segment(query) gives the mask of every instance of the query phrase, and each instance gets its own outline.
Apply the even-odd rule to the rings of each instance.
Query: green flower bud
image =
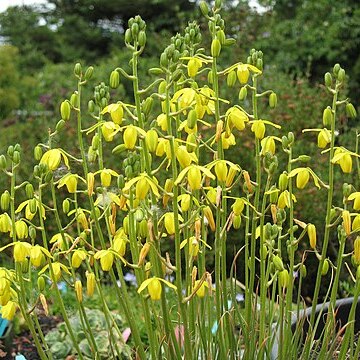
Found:
[[[62,102],[60,106],[60,110],[61,118],[66,121],[70,119],[71,109],[70,103],[66,100]]]
[[[279,278],[278,276],[279,281],[279,285],[283,288],[287,288],[289,284],[290,280],[290,276],[289,275],[288,270],[282,270],[279,274]]]
[[[273,92],[272,92],[269,97],[269,104],[270,108],[275,108],[277,105],[277,95]]]
[[[115,89],[119,86],[120,82],[120,75],[118,71],[115,70],[111,72],[110,77],[109,84],[111,88]]]
[[[287,138],[288,136],[289,144],[290,145],[292,145],[294,142],[294,134],[293,132],[289,132]]]
[[[356,110],[353,104],[351,103],[347,103],[346,106],[346,113],[347,117],[352,118],[352,119],[356,118],[357,114]]]
[[[95,69],[91,66],[89,66],[86,71],[84,77],[85,80],[90,80],[93,74],[94,70]]]
[[[37,145],[34,149],[34,156],[35,160],[39,161],[42,157],[43,153],[41,146]]]
[[[305,265],[303,264],[302,263],[299,269],[300,273],[300,275],[303,279],[304,278],[307,276],[307,269]]]
[[[137,37],[139,31],[139,27],[138,23],[134,23],[131,25],[131,29],[130,27],[132,35],[134,38]]]
[[[345,80],[346,74],[345,75],[345,70],[341,68],[338,73],[337,75],[337,79],[341,82],[343,82]]]
[[[20,152],[18,151],[14,151],[12,158],[14,164],[19,164],[20,162]]]
[[[81,65],[80,63],[76,63],[74,67],[74,73],[77,77],[81,77],[82,69]]]
[[[132,34],[130,29],[127,29],[125,32],[125,43],[131,43],[133,39]]]
[[[153,106],[153,102],[154,102],[152,97],[148,97],[143,103],[142,108],[145,115],[146,116],[148,116],[149,115],[151,111]]]
[[[324,276],[328,273],[329,267],[329,263],[328,259],[325,259],[322,267],[322,271],[321,272],[322,276]]]
[[[337,75],[340,69],[341,69],[340,64],[338,64],[338,63],[334,65],[333,70],[334,75]]]
[[[259,70],[263,70],[263,60],[259,58],[256,60],[256,66]]]
[[[194,129],[196,125],[197,121],[197,111],[193,109],[189,111],[187,119],[187,125],[189,129]]]
[[[56,131],[59,132],[64,128],[65,124],[65,120],[62,119],[58,121],[55,128],[56,128]]]
[[[11,158],[12,158],[14,151],[14,146],[10,145],[7,150],[7,155]]]
[[[7,211],[9,207],[10,203],[10,194],[8,190],[5,190],[2,194],[0,200],[0,206],[3,211]]]
[[[30,239],[34,241],[36,238],[36,229],[35,227],[31,225],[30,227],[29,225],[29,237],[32,238]]]
[[[28,183],[25,187],[25,192],[28,199],[32,199],[34,196],[34,189],[32,184]]]
[[[221,44],[219,40],[217,39],[213,39],[211,45],[211,56],[216,58],[217,57],[220,55],[221,49]]]
[[[205,1],[201,1],[200,3],[200,7],[201,13],[204,15],[202,16],[207,16],[209,12],[209,9],[207,3]]]
[[[6,158],[3,154],[1,155],[0,156],[0,168],[1,170],[5,170],[7,166],[7,163]]]
[[[71,95],[70,100],[70,102],[71,106],[76,107],[78,103],[78,92],[76,91]]]
[[[68,214],[70,210],[70,203],[69,199],[65,199],[62,203],[62,209],[65,214]]]
[[[215,7],[216,9],[220,9],[222,5],[222,0],[215,0]]]
[[[360,264],[357,268],[356,275],[356,279],[357,281],[360,280]]]
[[[283,191],[287,189],[288,185],[288,178],[287,174],[283,173],[279,176],[279,187],[280,191]]]
[[[233,87],[235,85],[237,78],[236,71],[232,71],[228,73],[227,78],[227,84],[229,87]]]
[[[327,128],[331,128],[332,120],[333,118],[332,111],[331,107],[328,106],[323,112],[323,125]]]
[[[214,80],[213,73],[214,72],[210,71],[208,73],[208,82],[210,85],[213,84]]]
[[[328,73],[325,73],[324,80],[325,84],[327,87],[331,87],[332,83],[332,77],[330,72],[326,72]]]
[[[45,288],[45,280],[43,276],[39,276],[37,282],[38,290],[41,292],[43,292]]]
[[[140,47],[144,47],[146,43],[146,39],[147,40],[145,31],[140,31],[138,37],[138,43]]]
[[[276,269],[276,270],[280,271],[284,270],[284,267],[282,259],[277,255],[275,255],[272,260],[273,263]]]
[[[279,191],[276,191],[276,190],[275,186],[271,186],[273,187],[269,190],[275,190],[271,192],[269,196],[269,200],[271,204],[276,204],[278,200]]]

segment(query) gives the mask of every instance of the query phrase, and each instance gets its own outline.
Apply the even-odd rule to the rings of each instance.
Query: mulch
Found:
[[[0,340],[0,360],[14,360],[16,355],[21,354],[25,356],[26,360],[39,360],[40,358],[36,349],[36,347],[31,334],[29,330],[25,330],[18,334],[14,335],[12,347],[11,351],[5,352],[4,351],[3,345]],[[62,317],[52,316],[47,316],[44,314],[38,314],[39,322],[43,332],[45,336],[45,334],[55,327],[62,321]]]

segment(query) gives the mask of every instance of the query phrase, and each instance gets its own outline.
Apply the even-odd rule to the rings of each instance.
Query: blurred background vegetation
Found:
[[[25,150],[21,168],[23,180],[31,178],[33,165],[32,150],[37,143],[46,141],[48,127],[54,128],[59,116],[59,104],[65,97],[69,97],[77,84],[73,75],[73,66],[77,61],[87,65],[96,65],[92,85],[108,80],[110,72],[119,65],[126,67],[130,57],[124,45],[123,36],[129,18],[138,14],[147,22],[147,46],[140,63],[140,79],[145,84],[151,81],[147,69],[158,65],[158,57],[174,35],[185,27],[189,21],[196,20],[201,24],[204,45],[209,44],[207,24],[200,14],[197,1],[181,0],[76,0],[48,0],[44,5],[22,6],[11,6],[0,16],[0,153],[4,153],[9,145],[20,142]],[[245,61],[250,48],[256,48],[264,52],[265,72],[263,82],[264,89],[270,88],[277,92],[279,100],[278,108],[270,111],[264,103],[264,114],[283,126],[283,132],[293,131],[298,140],[297,147],[298,154],[308,154],[314,156],[310,166],[326,180],[325,166],[317,148],[315,135],[302,134],[301,129],[320,126],[323,108],[329,104],[330,98],[322,85],[323,74],[337,62],[347,70],[348,80],[347,94],[355,105],[359,106],[360,86],[360,2],[349,0],[340,1],[326,0],[260,0],[251,2],[244,0],[224,0],[223,17],[226,23],[226,33],[237,40],[237,45],[229,51],[223,51],[221,62],[224,66],[237,61]],[[320,229],[324,213],[325,191],[316,191],[308,186],[307,193],[297,205],[297,215],[301,220],[314,222]],[[357,119],[351,122],[341,113],[339,119],[339,141],[353,151]],[[115,99],[129,100],[130,86],[125,81],[115,94]],[[235,150],[229,156],[242,163],[244,168],[251,167],[251,160]],[[75,147],[70,128],[65,138],[59,140],[65,148]],[[221,90],[222,97],[236,99],[233,91],[224,85]],[[340,192],[343,181],[353,182],[350,174],[344,177],[339,171],[337,181]],[[230,253],[234,253],[236,234],[232,234],[228,244]],[[244,138],[241,145],[251,147],[251,139]],[[85,95],[86,101],[91,98],[92,90],[89,86]],[[0,192],[8,185],[0,182]],[[332,250],[336,254],[336,238]],[[299,257],[304,249],[299,246]]]

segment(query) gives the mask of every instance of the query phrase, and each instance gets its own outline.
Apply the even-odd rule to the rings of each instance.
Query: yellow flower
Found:
[[[298,189],[304,189],[308,182],[310,177],[309,171],[305,168],[301,170],[297,175],[296,181],[296,185]]]
[[[110,271],[113,265],[114,258],[114,254],[109,250],[101,250],[97,252],[94,257],[96,259],[100,259],[100,261],[101,267],[103,271]]]
[[[123,136],[124,143],[126,148],[130,150],[134,149],[137,139],[137,129],[133,125],[129,125],[125,130]]]
[[[5,232],[3,233],[10,232],[12,228],[12,224],[11,219],[7,213],[4,213],[0,215],[0,232]]]
[[[276,150],[274,137],[272,136],[267,136],[261,140],[261,144],[262,148],[261,150],[261,154],[264,155],[267,153],[274,155]]]
[[[307,229],[310,245],[311,248],[314,249],[316,248],[317,236],[316,232],[316,228],[314,224],[308,224]]]
[[[62,157],[67,168],[69,168],[69,164],[67,156],[65,154],[62,149],[57,148],[55,149],[51,149],[44,153],[40,161],[41,164],[46,164],[51,171],[56,170],[59,166],[61,162]]]
[[[193,57],[189,59],[187,67],[189,77],[194,77],[197,75],[199,68],[203,67],[202,66],[202,62],[199,58],[195,57]]]
[[[85,251],[81,249],[78,249],[74,251],[71,258],[71,263],[73,268],[75,269],[79,268],[82,263],[86,258],[87,255]]]
[[[1,315],[2,318],[10,321],[13,320],[14,317],[17,309],[17,304],[13,301],[8,301],[6,305],[5,305],[0,309]]]
[[[107,121],[109,122],[104,122],[102,126],[101,127],[102,134],[105,140],[105,141],[109,142],[113,140],[114,136],[120,131],[120,126],[111,121]]]
[[[120,175],[115,171],[111,169],[103,168],[105,169],[100,170],[95,173],[96,174],[100,173],[100,175],[101,185],[104,187],[108,187],[112,184],[111,183],[112,176],[117,177]]]
[[[150,189],[156,197],[160,197],[157,180],[155,177],[151,178],[150,176],[145,173],[143,173],[138,176],[128,181],[125,185],[122,192],[126,193],[130,190],[132,186],[136,184],[136,196],[138,200],[141,200],[145,198],[149,190]],[[139,181],[141,183],[138,185]]]
[[[348,200],[354,200],[353,206],[354,210],[360,210],[360,192],[355,192],[351,194],[348,198]]]
[[[164,132],[168,130],[168,126],[166,114],[163,113],[159,115],[158,116],[156,120],[157,124],[161,129]]]
[[[351,173],[352,171],[352,153],[346,149],[344,148],[337,148],[335,151],[334,156],[332,160],[331,159],[332,163],[339,164],[341,168],[344,173]]]
[[[251,131],[255,133],[256,138],[261,139],[263,139],[265,134],[266,129],[265,126],[264,122],[261,120],[255,120],[252,125],[251,127]]]
[[[125,255],[127,242],[129,241],[123,229],[121,228],[115,233],[113,243],[113,247],[112,245],[113,250],[121,256],[123,256]]]
[[[329,131],[325,128],[319,132],[317,140],[318,146],[320,148],[325,148],[331,141],[331,135]]]
[[[40,267],[44,261],[45,259],[43,252],[43,248],[39,245],[34,245],[36,246],[32,246],[30,252],[30,258],[32,265],[36,267]]]
[[[80,280],[76,280],[74,286],[76,295],[78,302],[80,302],[81,303],[83,299],[82,284]]]
[[[202,282],[201,285],[199,285],[201,281],[202,280],[196,280],[194,284],[194,288],[197,288],[199,286],[198,290],[196,291],[196,295],[201,298],[203,298],[206,294],[207,290],[209,286],[207,282],[205,281]]]
[[[30,244],[26,242],[16,242],[14,245],[14,261],[22,263],[21,262],[25,261],[26,257],[30,256],[31,244]]]
[[[92,296],[94,292],[96,284],[96,281],[95,274],[91,272],[92,273],[86,272],[87,284],[87,294],[88,296]]]
[[[148,292],[152,300],[160,300],[161,298],[162,290],[162,286],[161,281],[169,287],[175,290],[177,289],[176,286],[169,282],[161,278],[156,277],[152,277],[144,281],[140,286],[137,292],[140,294],[145,288],[148,288]]]
[[[227,110],[226,115],[225,113],[228,122],[231,129],[234,127],[238,130],[240,131],[244,129],[245,127],[245,123],[249,121],[249,119],[245,112],[241,111],[239,108],[235,107],[231,107],[231,108]]]
[[[236,144],[235,137],[231,132],[230,136],[226,136],[226,134],[224,131],[221,136],[223,149],[229,149],[229,147],[234,145]]]
[[[59,180],[58,188],[62,188],[65,184],[69,193],[75,193],[77,189],[78,175],[69,173],[70,174],[67,174]]]
[[[355,239],[354,244],[354,259],[356,264],[359,265],[360,263],[360,238],[359,236]]]
[[[246,84],[248,81],[250,74],[250,72],[248,68],[247,64],[241,64],[237,66],[237,76],[239,80],[240,84]]]
[[[169,212],[164,215],[164,223],[166,230],[169,235],[173,235],[175,232],[175,227],[174,214],[173,212]]]
[[[110,114],[111,118],[114,123],[120,125],[121,125],[123,118],[124,111],[122,105],[119,103],[115,104],[110,104],[105,107],[102,111],[101,114],[111,113]]]

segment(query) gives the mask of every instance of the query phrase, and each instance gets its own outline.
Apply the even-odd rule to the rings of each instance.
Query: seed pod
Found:
[[[120,82],[120,75],[118,71],[114,70],[113,70],[110,75],[110,77],[109,84],[111,88],[115,89],[119,86]]]
[[[352,119],[356,118],[357,114],[356,110],[353,104],[351,103],[347,103],[346,106],[346,113],[347,117],[352,118]]]
[[[327,87],[331,87],[332,83],[332,77],[330,72],[326,72],[324,76],[324,80],[325,84]]]
[[[89,66],[85,72],[84,77],[85,80],[90,80],[93,75],[94,70],[93,66]]]
[[[310,246],[313,250],[314,249],[316,248],[317,237],[316,228],[314,224],[308,224],[307,231],[309,239]]]
[[[211,47],[211,56],[216,58],[217,57],[220,55],[221,49],[221,44],[219,40],[215,38],[215,39],[212,40]]]
[[[124,143],[127,149],[131,150],[135,148],[135,146],[137,139],[137,132],[136,128],[132,125],[129,125],[125,130],[123,135]]]
[[[0,201],[0,206],[3,211],[7,211],[9,207],[10,203],[10,194],[8,190],[6,190],[2,193]]]
[[[233,87],[235,85],[237,78],[236,71],[234,70],[230,72],[229,72],[227,76],[227,84],[229,87]]]
[[[273,257],[272,261],[276,269],[276,270],[281,271],[285,270],[284,269],[284,267],[282,259],[277,255],[273,256]]]
[[[277,97],[276,93],[272,92],[269,97],[269,104],[270,108],[274,109],[277,105]]]
[[[323,276],[327,275],[329,268],[329,263],[328,259],[325,259],[323,264],[321,272],[322,276]]]
[[[60,110],[61,118],[66,121],[68,121],[70,118],[71,110],[70,103],[66,100],[62,102],[60,106]]]

